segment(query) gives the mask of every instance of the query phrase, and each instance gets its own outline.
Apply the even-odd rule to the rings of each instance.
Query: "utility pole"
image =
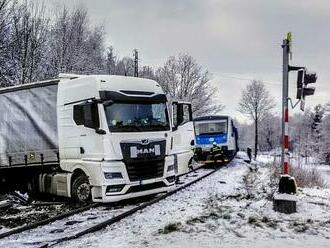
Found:
[[[133,50],[134,64],[134,77],[139,77],[138,66],[138,53],[137,49],[135,49]]]

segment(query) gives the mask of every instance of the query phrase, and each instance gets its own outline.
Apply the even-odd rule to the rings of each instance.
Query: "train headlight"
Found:
[[[119,179],[123,178],[122,174],[119,172],[104,172],[105,179]]]

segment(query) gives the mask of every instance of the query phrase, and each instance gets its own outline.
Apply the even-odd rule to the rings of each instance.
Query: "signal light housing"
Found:
[[[307,96],[314,95],[315,91],[315,87],[308,87],[308,84],[315,83],[317,80],[317,74],[314,72],[308,72],[306,68],[302,67],[291,67],[298,71],[297,76],[297,93],[296,98],[300,100],[301,100],[300,108],[303,112],[304,111],[305,105],[305,97]]]
[[[313,95],[315,91],[315,87],[308,87],[308,84],[315,83],[317,80],[317,74],[314,72],[308,72],[305,68],[298,70],[297,79],[297,99],[304,100],[306,96],[308,96]]]
[[[304,80],[304,84],[306,85],[311,83],[315,83],[317,80],[317,76],[316,72],[309,72],[305,71]]]
[[[302,92],[305,73],[305,69],[299,69],[297,75],[297,94],[296,98],[298,99],[302,99]]]

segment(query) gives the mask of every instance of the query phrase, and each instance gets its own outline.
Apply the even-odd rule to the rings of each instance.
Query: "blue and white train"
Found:
[[[230,116],[220,115],[216,115],[212,116],[207,116],[199,117],[194,119],[195,135],[195,160],[203,163],[217,162],[226,162],[232,159],[235,155],[238,150],[238,134],[237,129],[234,125],[232,118]],[[219,161],[219,157],[215,158],[213,151],[217,148],[221,155]]]

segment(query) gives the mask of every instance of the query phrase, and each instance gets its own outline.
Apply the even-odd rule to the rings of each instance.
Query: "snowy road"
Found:
[[[319,190],[315,189],[307,189],[299,192],[298,213],[290,215],[275,213],[272,209],[272,202],[266,199],[273,193],[269,185],[269,168],[261,167],[258,172],[251,173],[244,162],[236,159],[230,165],[198,183],[177,194],[134,215],[104,230],[67,243],[62,243],[60,247],[147,247],[185,247],[189,248],[200,247],[323,247],[329,247],[330,241],[330,189]]]

